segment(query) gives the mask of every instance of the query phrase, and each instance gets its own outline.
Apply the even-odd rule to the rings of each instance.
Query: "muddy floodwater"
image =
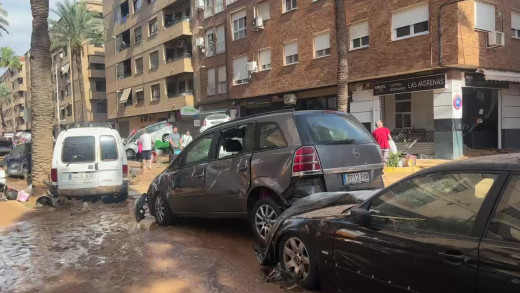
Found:
[[[0,292],[228,292],[282,292],[277,285],[264,283],[263,275],[253,253],[254,239],[248,223],[244,221],[226,220],[192,220],[173,227],[160,227],[152,224],[150,229],[136,228],[131,209],[134,200],[121,204],[104,204],[100,202],[84,205],[80,202],[57,208],[44,208],[25,214],[15,225],[0,231]]]

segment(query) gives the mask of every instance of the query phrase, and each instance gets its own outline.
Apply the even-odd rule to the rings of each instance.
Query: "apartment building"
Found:
[[[191,11],[190,0],[166,1],[144,0],[104,0],[103,9],[107,40],[105,44],[108,114],[109,119],[115,119],[119,131],[123,137],[133,130],[155,123],[167,120],[186,127],[193,126],[192,116],[182,115],[193,111],[182,111],[188,109],[193,110],[194,102],[194,94],[192,56],[192,32],[190,27]]]
[[[28,117],[26,111],[29,101],[27,98],[27,91],[26,66],[25,57],[20,57],[21,69],[7,70],[0,78],[0,82],[5,83],[10,89],[10,95],[2,102],[3,104],[2,110],[5,124],[5,128],[2,129],[2,133],[16,133],[30,130],[30,125],[26,122]]]

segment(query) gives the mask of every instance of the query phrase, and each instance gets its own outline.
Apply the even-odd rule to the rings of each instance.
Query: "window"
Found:
[[[107,100],[103,100],[96,103],[96,113],[107,113]]]
[[[363,22],[358,22],[350,25],[349,27],[350,47],[351,50],[360,48],[364,48],[369,46],[369,25],[368,21],[361,21]]]
[[[95,90],[98,92],[105,92],[106,90],[106,80],[104,79],[102,80],[96,80],[95,83]]]
[[[495,5],[491,3],[480,1],[475,1],[475,29],[487,31],[495,31]]]
[[[227,0],[226,2],[226,6],[230,5],[236,2],[238,0]]]
[[[135,74],[139,74],[143,72],[143,58],[141,57],[135,59]]]
[[[233,61],[233,81],[235,85],[238,85],[248,83],[247,61],[247,56],[240,56],[242,57],[234,58]]]
[[[144,90],[142,89],[140,89],[135,91],[136,95],[136,100],[137,104],[143,103],[144,101]]]
[[[206,31],[206,56],[209,57],[214,55],[215,53],[215,30],[213,29],[211,29]]]
[[[66,137],[63,143],[62,156],[62,162],[74,164],[75,163],[80,163],[95,162],[95,136],[69,136],[71,137]]]
[[[293,42],[285,45],[284,47],[285,65],[289,65],[294,64],[298,62],[298,47],[297,42]]]
[[[207,162],[209,159],[209,154],[211,146],[213,139],[213,134],[209,134],[211,135],[206,136],[191,143],[186,155],[185,164],[186,166]]]
[[[90,63],[89,65],[90,69],[95,70],[105,70],[105,65],[102,63]]]
[[[260,71],[272,69],[271,68],[271,50],[269,49],[259,50],[259,61]]]
[[[216,93],[215,88],[215,69],[212,68],[207,70],[207,94],[208,96],[217,94]]]
[[[152,101],[156,101],[160,100],[160,84],[156,84],[151,86],[151,99]]]
[[[23,83],[23,78],[18,78],[17,81],[19,85],[22,85]]]
[[[217,54],[225,52],[226,45],[225,44],[225,29],[224,25],[223,25],[216,27],[216,52]]]
[[[133,0],[133,5],[134,13],[135,13],[141,10],[141,0]]]
[[[69,83],[68,82],[65,89],[66,95],[67,96],[71,95],[71,84]]]
[[[486,238],[491,239],[516,243],[520,243],[520,175],[513,175],[511,178],[502,196],[491,221],[488,228]]]
[[[395,128],[411,128],[411,109],[412,105],[411,100],[411,93],[406,93],[402,94],[395,94]]]
[[[269,1],[266,1],[259,3],[257,9],[257,15],[261,17],[263,21],[269,20],[270,18],[270,8]]]
[[[149,36],[151,37],[156,35],[158,30],[157,17],[149,22]]]
[[[151,70],[155,69],[159,67],[159,56],[158,51],[157,51],[150,53],[149,57],[150,59],[150,68]]]
[[[221,159],[230,157],[244,153],[246,146],[246,134],[248,129],[248,125],[244,125],[234,128],[228,129],[222,132],[220,136],[220,140],[217,148],[218,152],[218,158]]]
[[[284,13],[287,12],[294,10],[297,8],[297,0],[282,0],[283,2],[283,11]]]
[[[224,7],[223,0],[215,0],[215,4],[214,11],[215,14],[222,12],[224,9]]]
[[[325,32],[314,36],[314,42],[315,58],[325,57],[326,56],[330,56],[330,32]]]
[[[134,40],[136,44],[141,42],[142,40],[142,27],[139,27],[134,30]]]
[[[102,161],[106,161],[117,160],[118,158],[118,149],[116,141],[114,137],[113,136],[105,135],[101,135],[99,139],[100,146],[101,152],[101,159]]]
[[[517,38],[520,39],[520,12],[516,11],[512,11],[511,14],[511,20],[512,36],[513,38]]]
[[[204,18],[207,18],[212,16],[213,14],[213,0],[204,0]]]
[[[246,11],[245,9],[240,11],[233,14],[232,13],[233,33],[233,40],[236,40],[244,38],[247,36],[246,23]]]
[[[394,186],[372,201],[370,205],[370,212],[374,226],[394,230],[424,231],[434,233],[438,233],[470,236],[477,215],[486,196],[499,175],[494,174],[471,173],[443,173],[439,174],[432,174],[404,181]]]
[[[392,12],[392,22],[393,40],[402,39],[419,35],[428,34],[429,32],[429,12],[428,3],[426,3]]]
[[[218,67],[218,93],[221,94],[227,93],[227,73],[226,68],[225,66],[222,66]]]
[[[258,145],[255,149],[261,150],[273,148],[286,147],[287,143],[282,131],[279,127],[277,123],[271,122],[265,123],[258,123],[256,129],[257,127],[257,134],[254,136],[258,138]]]

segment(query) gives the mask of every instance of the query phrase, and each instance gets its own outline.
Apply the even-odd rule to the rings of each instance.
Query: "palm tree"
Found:
[[[41,195],[45,190],[45,184],[48,180],[51,167],[52,153],[49,148],[53,147],[53,137],[52,133],[53,127],[53,116],[54,108],[52,94],[50,45],[51,45],[48,28],[49,0],[30,0],[31,9],[33,18],[32,22],[31,55],[29,56],[31,64],[30,69],[31,80],[30,84],[32,111],[32,180],[33,188],[32,193],[35,195]]]
[[[1,82],[3,83],[0,83],[0,115],[2,130],[5,131],[6,124],[5,123],[3,113],[3,108],[4,104],[10,93],[11,93],[10,88],[5,82]]]
[[[348,36],[348,29],[346,19],[346,9],[344,0],[335,0],[335,11],[336,39],[338,54],[338,71],[337,76],[338,98],[338,110],[344,112],[348,112],[348,98],[349,94],[348,87],[349,72],[347,56],[348,48],[347,44]]]
[[[7,47],[1,47],[0,50],[0,67],[3,67],[9,69],[7,70],[21,69],[22,65],[21,64],[20,59],[11,48]]]
[[[5,11],[2,7],[2,3],[0,3],[0,36],[2,36],[2,35],[1,31],[5,31],[3,32],[8,33],[7,26],[9,26],[9,22],[7,21],[5,17],[8,15],[6,9]]]
[[[92,44],[99,44],[103,43],[103,21],[95,17],[92,12],[88,10],[85,3],[79,3],[69,0],[65,0],[56,4],[56,9],[51,10],[60,18],[57,20],[50,20],[51,29],[50,32],[53,48],[70,47],[72,61],[74,59],[79,83],[81,102],[82,107],[80,116],[81,122],[84,122],[84,107],[85,103],[81,56],[83,56],[83,50],[84,46]]]

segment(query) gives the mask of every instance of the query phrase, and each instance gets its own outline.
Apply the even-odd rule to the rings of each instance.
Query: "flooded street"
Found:
[[[84,205],[79,202],[57,208],[46,207],[24,214],[17,224],[0,231],[0,292],[281,292],[278,285],[264,283],[263,275],[253,253],[254,241],[248,222],[231,220],[195,220],[171,227],[162,227],[152,224],[149,230],[136,227],[132,212],[133,200],[129,199],[125,204],[104,204],[100,202]]]

